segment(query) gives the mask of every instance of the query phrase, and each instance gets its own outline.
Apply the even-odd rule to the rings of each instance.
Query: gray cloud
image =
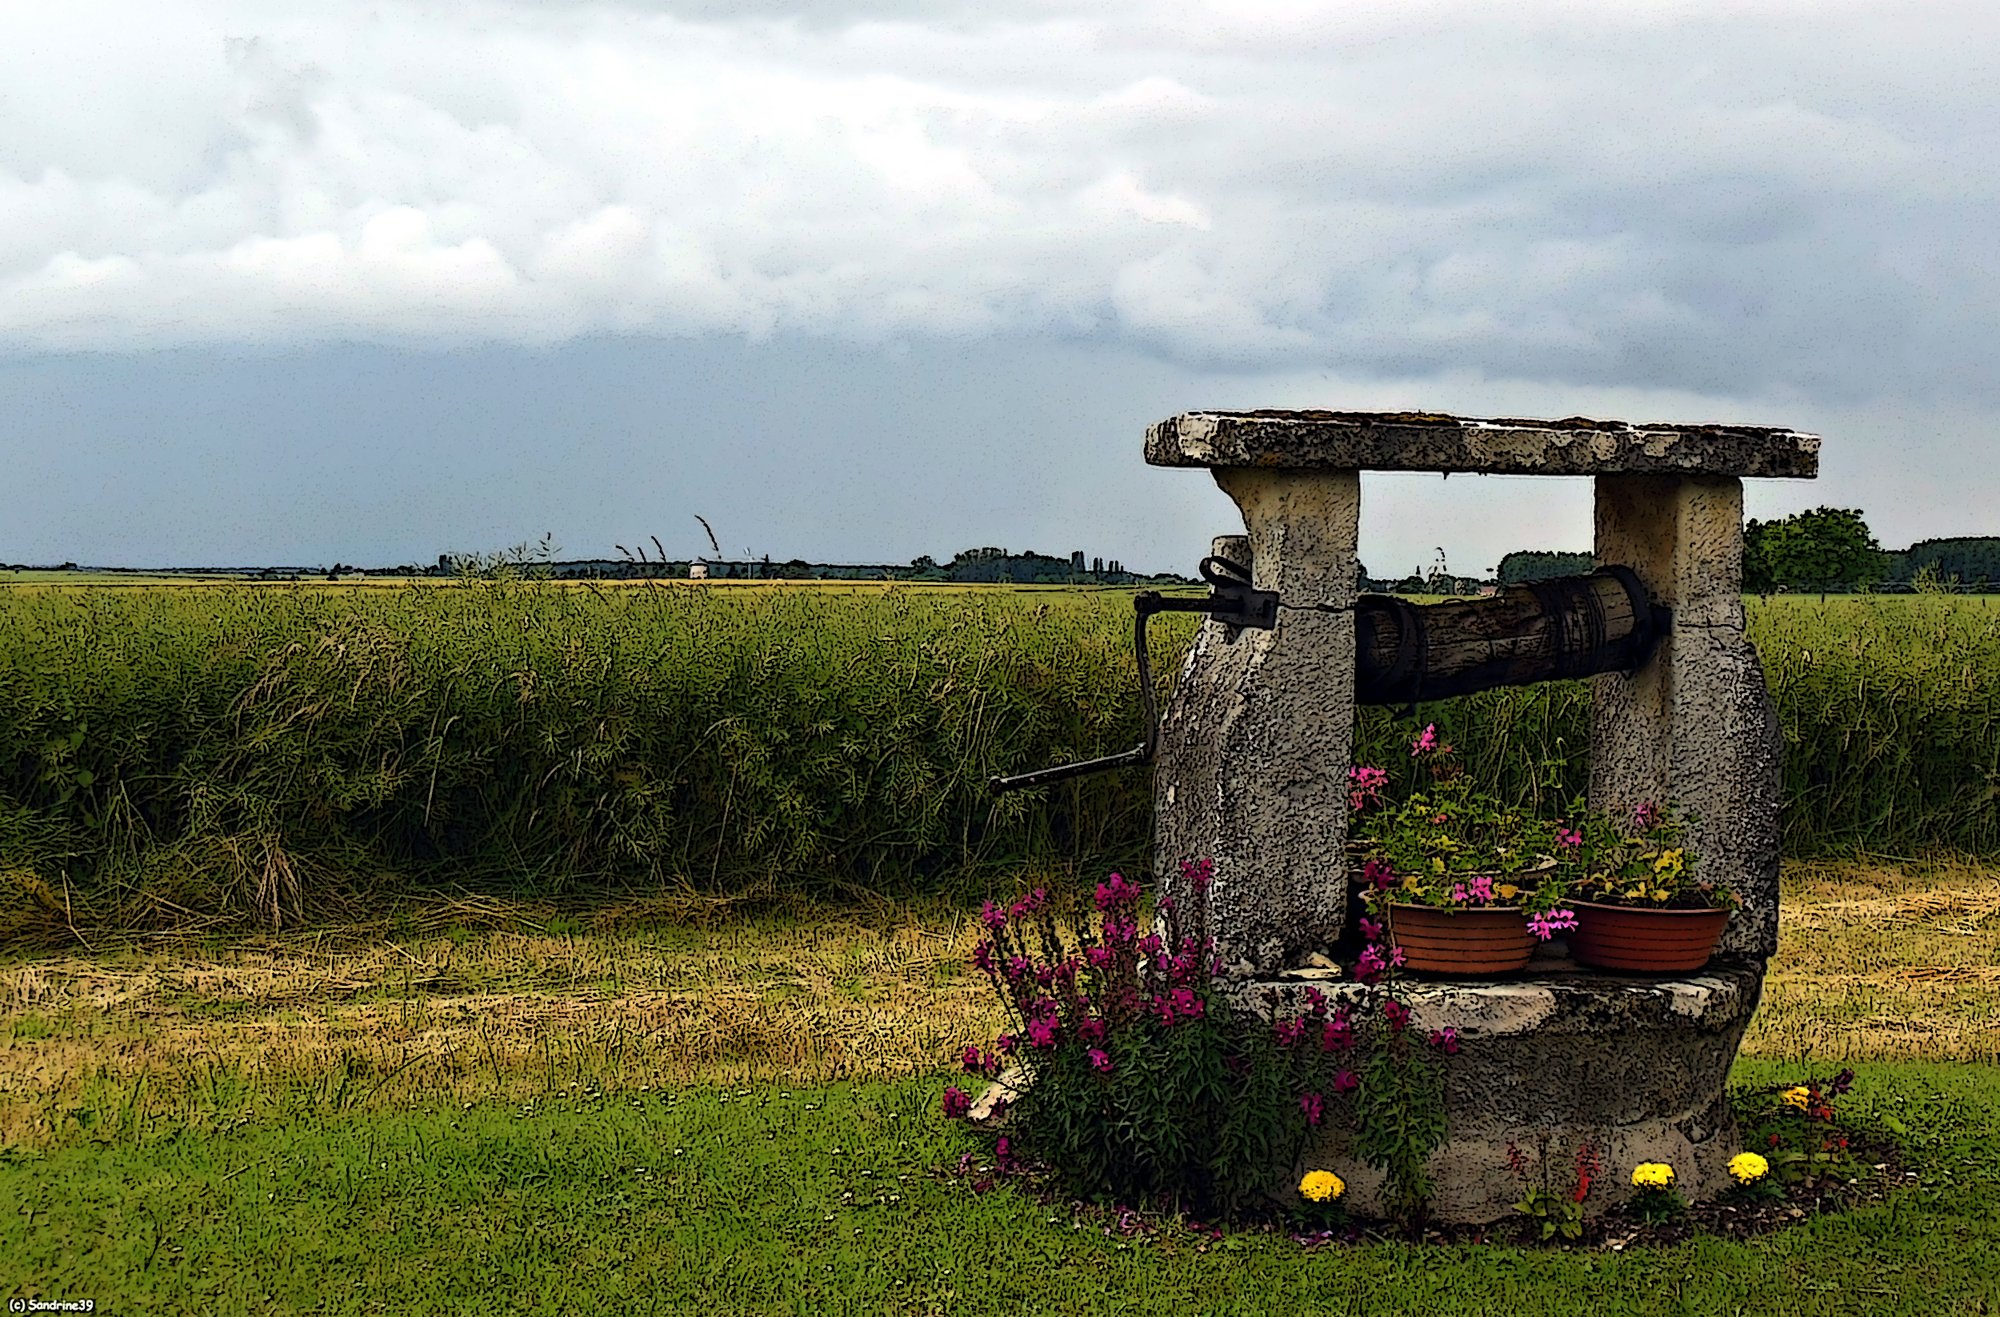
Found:
[[[1983,4],[1681,3],[1582,5],[1197,3],[995,7],[903,0],[813,7],[810,23],[738,4],[313,6],[196,3],[102,16],[45,8],[0,55],[0,346],[21,353],[227,343],[552,343],[600,334],[817,336],[871,343],[943,336],[1088,335],[1206,371],[1332,370],[1349,379],[1473,375],[1567,385],[1857,401],[1890,395],[1975,402],[2000,396],[2000,280],[1990,256],[2000,110],[1987,90],[2000,19]]]

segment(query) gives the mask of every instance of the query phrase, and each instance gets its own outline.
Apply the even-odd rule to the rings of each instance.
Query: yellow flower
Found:
[[[1672,1187],[1675,1181],[1674,1171],[1669,1164],[1657,1162],[1640,1163],[1634,1169],[1632,1175],[1632,1185],[1642,1189],[1664,1189]]]
[[[1299,1191],[1303,1197],[1314,1202],[1325,1202],[1339,1197],[1344,1193],[1345,1184],[1336,1174],[1326,1170],[1314,1170],[1306,1174],[1300,1182]]]
[[[1756,1153],[1745,1151],[1732,1158],[1728,1165],[1728,1171],[1739,1184],[1749,1184],[1765,1176],[1769,1170],[1769,1164],[1764,1157]]]
[[[1519,893],[1519,889],[1516,885],[1503,883],[1495,888],[1497,895],[1503,899],[1510,900],[1516,897]]]
[[[1783,1101],[1801,1110],[1807,1109],[1810,1102],[1810,1094],[1809,1089],[1803,1086],[1797,1086],[1784,1091],[1781,1095]]]

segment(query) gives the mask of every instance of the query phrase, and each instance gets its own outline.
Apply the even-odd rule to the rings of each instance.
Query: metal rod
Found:
[[[1099,772],[1151,763],[1157,748],[1158,723],[1156,701],[1151,678],[1146,628],[1149,617],[1156,611],[1174,610],[1176,604],[1203,603],[1207,601],[1166,600],[1156,592],[1148,591],[1134,597],[1134,641],[1146,734],[1141,745],[1122,753],[1012,776],[997,776],[989,780],[989,791],[996,795],[1018,789],[1028,789]]]
[[[1212,587],[1209,595],[1202,598],[1166,597],[1153,590],[1134,595],[1134,643],[1146,737],[1140,746],[1122,753],[1012,776],[997,776],[989,779],[989,791],[996,795],[1012,790],[1032,788],[1112,769],[1151,764],[1158,748],[1159,718],[1147,643],[1147,622],[1156,612],[1198,612],[1213,616],[1233,629],[1228,633],[1233,640],[1235,629],[1247,626],[1268,629],[1276,625],[1277,594],[1253,589],[1247,567],[1212,555],[1200,563],[1200,574]]]

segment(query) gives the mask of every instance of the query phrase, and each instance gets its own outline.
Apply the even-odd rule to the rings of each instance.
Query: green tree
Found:
[[[1762,594],[1775,588],[1810,592],[1857,588],[1882,579],[1888,562],[1858,509],[1822,507],[1772,522],[1750,522],[1745,531],[1743,573],[1744,587]]]
[[[1503,557],[1496,570],[1497,583],[1503,586],[1589,573],[1595,565],[1594,553],[1586,552],[1514,551]]]

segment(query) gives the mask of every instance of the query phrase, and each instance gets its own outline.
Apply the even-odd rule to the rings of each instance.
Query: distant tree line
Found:
[[[708,579],[799,580],[872,580],[980,583],[1120,585],[1185,583],[1192,579],[1167,573],[1146,574],[1129,571],[1118,559],[1090,558],[1078,550],[1065,557],[993,547],[966,549],[942,564],[930,555],[921,555],[907,564],[831,564],[794,560],[705,558],[677,559],[648,555],[642,548],[621,559],[561,560],[527,545],[493,554],[444,554],[433,567],[392,569],[389,574],[420,574],[441,577],[511,575],[557,579],[687,579],[697,571]]]
[[[987,546],[962,550],[944,563],[924,554],[906,564],[825,564],[796,559],[667,558],[654,539],[656,554],[628,551],[619,559],[559,560],[549,536],[534,544],[523,544],[493,553],[440,554],[434,564],[362,569],[354,566],[185,569],[187,574],[234,574],[263,579],[323,578],[336,581],[345,576],[518,577],[562,579],[688,579],[692,572],[714,579],[807,580],[871,580],[1071,585],[1160,585],[1196,583],[1190,576],[1129,571],[1121,562],[1074,551],[1066,557]],[[1902,551],[1882,550],[1859,509],[1822,507],[1773,521],[1748,521],[1744,533],[1743,584],[1751,592],[1907,591],[1915,588],[1978,591],[2000,588],[2000,537],[1927,538]],[[1590,572],[1595,557],[1589,552],[1513,551],[1504,556],[1490,579],[1450,573],[1441,549],[1436,563],[1400,578],[1376,578],[1357,563],[1357,583],[1362,592],[1455,595]],[[32,570],[79,570],[74,562]],[[0,564],[0,570],[30,570],[27,566]],[[174,575],[177,569],[149,569]]]

